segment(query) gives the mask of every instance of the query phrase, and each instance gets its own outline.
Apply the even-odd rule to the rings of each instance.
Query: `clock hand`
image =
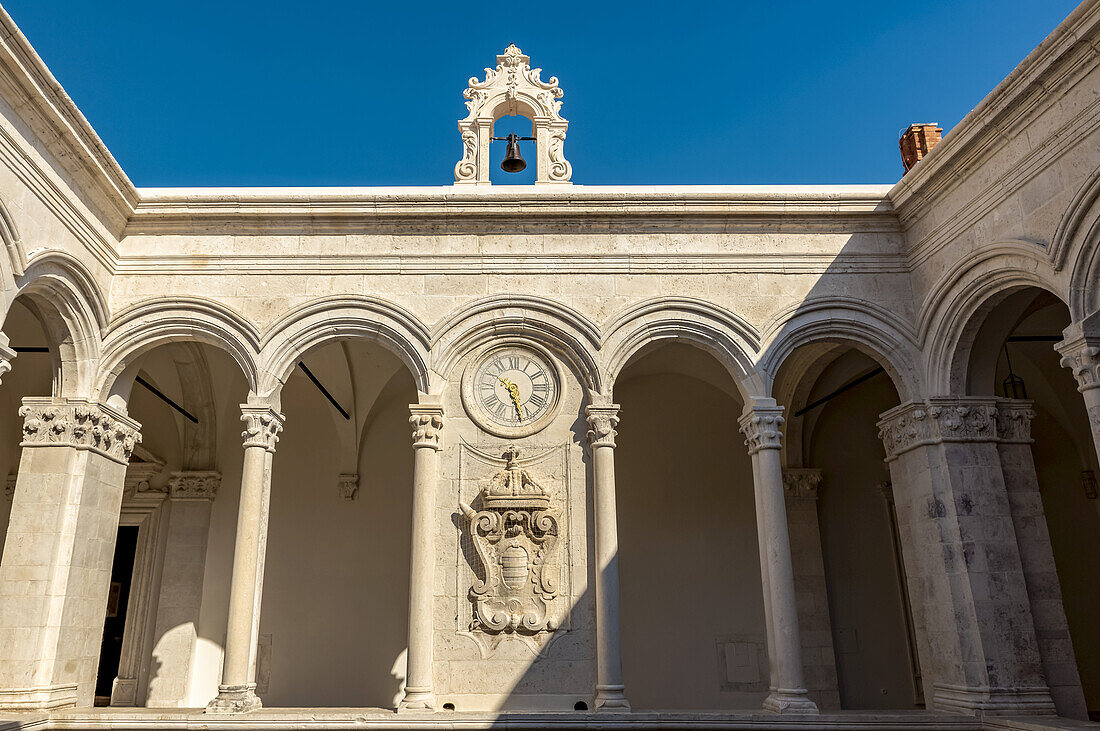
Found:
[[[523,415],[518,386],[509,379],[498,376],[498,380],[503,384],[508,391],[512,401],[516,409],[518,417],[522,422]]]

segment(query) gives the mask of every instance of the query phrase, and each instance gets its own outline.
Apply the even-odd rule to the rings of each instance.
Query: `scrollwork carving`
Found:
[[[261,447],[270,452],[274,452],[283,426],[283,419],[281,415],[267,407],[258,407],[242,406],[242,412],[241,421],[245,424],[245,428],[242,432],[243,444],[244,448],[253,447]]]
[[[1059,343],[1056,347],[1061,354],[1060,365],[1071,370],[1080,390],[1084,391],[1100,387],[1100,344],[1083,340],[1070,343]]]
[[[783,482],[786,495],[791,498],[816,500],[819,495],[819,491],[822,480],[822,471],[817,469],[794,468],[783,471]]]
[[[168,483],[170,497],[174,500],[214,500],[220,486],[221,474],[216,471],[184,471],[182,472],[173,472]]]
[[[589,428],[587,435],[589,443],[594,447],[616,447],[617,428],[619,421],[618,413],[619,409],[618,405],[610,406],[586,406],[586,417]]]
[[[480,576],[469,589],[469,596],[475,607],[475,617],[469,631],[496,634],[521,633],[527,635],[554,632],[561,621],[554,602],[559,592],[560,568],[555,560],[560,533],[558,513],[552,509],[550,494],[519,465],[519,451],[510,446],[503,455],[505,467],[494,475],[476,499],[476,507],[460,502],[461,510],[480,565],[476,568]]]
[[[102,404],[90,401],[44,398],[25,398],[18,414],[24,418],[22,446],[65,446],[93,451],[122,464],[127,463],[135,446],[141,441],[140,424]]]

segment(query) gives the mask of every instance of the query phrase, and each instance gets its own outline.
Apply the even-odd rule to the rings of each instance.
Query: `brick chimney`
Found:
[[[918,162],[930,152],[941,140],[943,131],[936,123],[914,123],[909,126],[902,135],[899,141],[899,145],[904,169],[906,173]]]

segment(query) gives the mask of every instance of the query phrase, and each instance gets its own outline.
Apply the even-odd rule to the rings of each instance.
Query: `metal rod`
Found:
[[[1059,342],[1065,339],[1060,335],[1021,335],[1019,336],[1010,336],[1007,340],[1007,342]]]
[[[193,423],[198,424],[199,420],[193,415],[187,411],[173,400],[146,381],[139,375],[135,379],[137,383],[144,387],[153,394]]]
[[[794,416],[798,417],[806,413],[811,410],[820,406],[877,375],[884,372],[884,368],[878,367],[860,376],[832,392],[813,402],[795,412]]]
[[[46,346],[13,346],[13,350],[18,353],[47,353],[51,350]]]
[[[339,412],[346,420],[350,420],[350,415],[336,400],[330,392],[326,389],[312,372],[308,368],[303,361],[299,361],[298,365],[306,375],[328,400]]]

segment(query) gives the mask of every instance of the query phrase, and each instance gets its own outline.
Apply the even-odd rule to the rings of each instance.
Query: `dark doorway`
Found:
[[[118,530],[100,655],[95,694],[95,706],[110,706],[113,683],[118,674],[123,642],[126,613],[133,574],[139,526],[122,526]]]

